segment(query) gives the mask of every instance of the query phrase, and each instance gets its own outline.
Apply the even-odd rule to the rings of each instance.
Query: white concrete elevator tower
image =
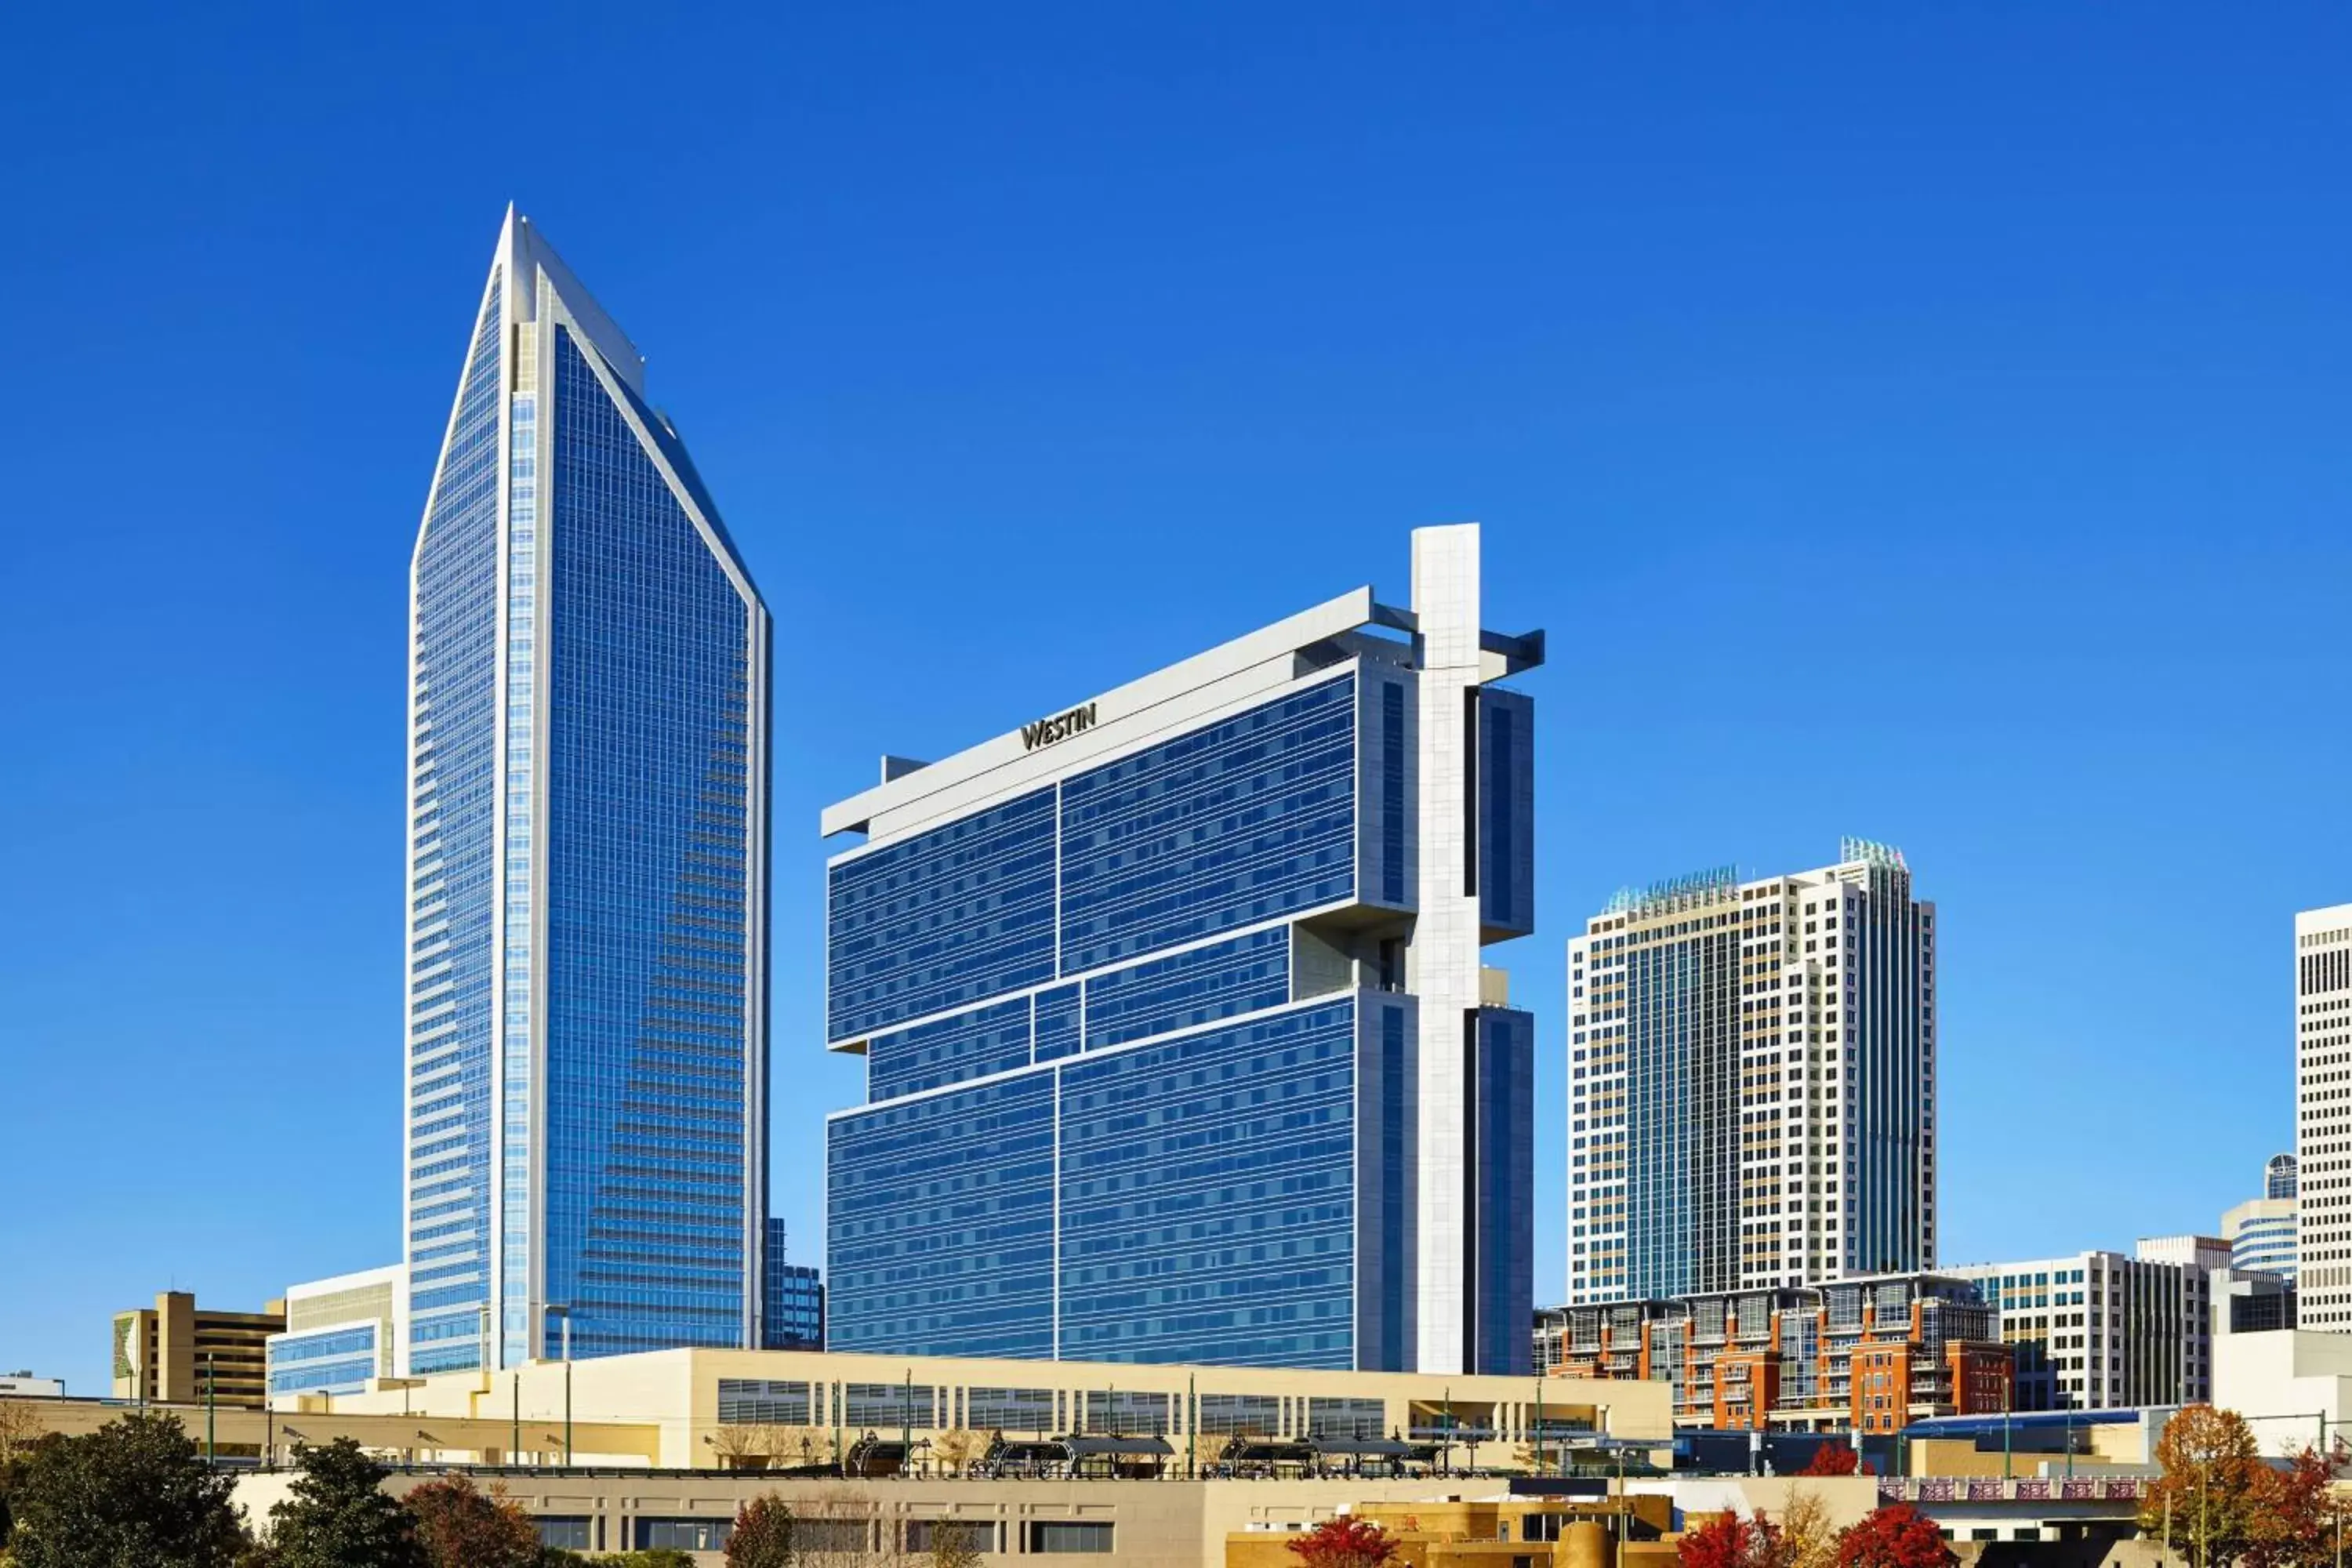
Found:
[[[2294,921],[2296,1041],[2297,1278],[2299,1323],[2306,1329],[2352,1332],[2352,903],[2298,912]]]
[[[1460,1308],[1465,1282],[1475,1277],[1474,1218],[1466,1212],[1469,1064],[1475,1058],[1476,1015],[1480,1003],[1480,913],[1467,813],[1424,815],[1417,858],[1422,906],[1408,948],[1408,984],[1422,998],[1423,1027],[1418,1066],[1419,1131],[1417,1156],[1423,1194],[1418,1246],[1418,1365],[1425,1371],[1465,1367],[1466,1315]],[[1434,801],[1475,800],[1477,705],[1481,678],[1479,531],[1476,524],[1417,530],[1412,536],[1412,595],[1419,680],[1418,764],[1425,798]]]

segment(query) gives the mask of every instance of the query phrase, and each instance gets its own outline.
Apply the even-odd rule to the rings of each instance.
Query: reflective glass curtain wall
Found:
[[[573,1355],[758,1343],[764,1281],[767,614],[674,433],[641,398],[635,352],[523,220],[509,215],[420,540],[414,578],[407,1240],[412,1295],[404,1370],[424,1373],[555,1354],[566,1318]]]
[[[1412,671],[1397,657],[1349,660],[1186,729],[835,860],[829,871],[829,1034],[866,1051],[869,1102],[828,1125],[827,1348],[856,1352],[1326,1368],[1414,1367],[1415,1083],[1427,1026],[1406,980],[1414,843],[1433,810],[1486,841],[1486,921],[1506,934],[1532,924],[1531,704],[1515,693],[1493,691],[1478,794],[1442,804],[1414,797]],[[1525,1371],[1532,1294],[1532,1026],[1527,1014],[1490,1006],[1454,1016],[1445,1026],[1476,1112],[1461,1173],[1478,1242],[1463,1289],[1477,1371]]]

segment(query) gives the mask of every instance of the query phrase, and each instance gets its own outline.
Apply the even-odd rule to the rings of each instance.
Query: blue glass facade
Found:
[[[1479,692],[1478,831],[1481,922],[1494,935],[1522,935],[1534,930],[1533,791],[1534,787],[1532,704],[1523,694],[1488,688]]]
[[[836,1351],[1052,1358],[1055,1347],[1056,1068],[891,1101],[831,1122],[828,1147],[828,1347]]]
[[[781,1219],[771,1216],[766,1223],[761,1348],[773,1350],[822,1350],[824,1346],[824,1291],[818,1270],[787,1262],[785,1226]],[[805,1412],[796,1424],[808,1425]]]
[[[868,1104],[829,1123],[826,1346],[833,1351],[1320,1368],[1410,1368],[1415,1363],[1416,1099],[1423,1021],[1402,982],[1418,841],[1412,673],[1353,659],[1182,730],[1069,765],[1048,781],[836,858],[829,871],[829,1035],[867,1054]],[[1475,1211],[1477,1258],[1462,1289],[1482,1347],[1465,1371],[1524,1371],[1532,1298],[1530,1030],[1525,1015],[1475,1008],[1451,1024],[1478,1113],[1465,1179],[1496,1186]],[[1493,795],[1452,805],[1453,821],[1505,838],[1481,872],[1496,879],[1494,924],[1528,917],[1529,707],[1514,697],[1488,744]]]
[[[1220,1365],[1353,1365],[1356,1220],[1354,1083],[1359,1038],[1353,997],[1081,1060],[1058,1069],[1061,1234],[1059,1355],[1087,1361],[1202,1362]]]
[[[1328,681],[1067,779],[1062,786],[1060,973],[1066,974],[1352,897],[1356,852],[1354,679],[1349,676]]]
[[[1520,1198],[1533,1190],[1533,1019],[1525,1012],[1485,1007],[1475,1016],[1475,1061],[1467,1077],[1473,1087],[1474,1247],[1475,1297],[1467,1309],[1474,1331],[1472,1370],[1482,1373],[1521,1374],[1531,1371],[1532,1343],[1525,1303],[1533,1300],[1533,1218],[1531,1205]]]
[[[575,1356],[750,1342],[764,1289],[755,1260],[765,1205],[766,614],[672,430],[637,395],[635,354],[520,219],[509,219],[416,552],[414,645],[407,1372],[422,1373],[554,1354],[566,1317]]]
[[[378,1325],[364,1323],[301,1333],[272,1335],[268,1347],[268,1386],[270,1396],[365,1393],[369,1380],[382,1376]]]
[[[407,1237],[414,1320],[411,1363],[418,1373],[479,1364],[480,1317],[489,1300],[492,987],[499,804],[499,430],[503,385],[502,274],[492,272],[414,564],[409,942]]]
[[[746,1118],[751,1091],[746,1047],[753,797],[751,717],[753,632],[745,603],[568,331],[556,329],[547,889],[547,1076],[543,1268],[548,1299],[572,1305],[575,1355],[741,1342],[749,1279]]]

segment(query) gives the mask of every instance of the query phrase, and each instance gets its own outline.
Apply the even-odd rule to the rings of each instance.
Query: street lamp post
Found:
[[[1187,1479],[1194,1479],[1196,1472],[1198,1413],[1196,1374],[1188,1374],[1188,1391],[1185,1421],[1188,1443],[1187,1457]],[[2341,1568],[2340,1561],[2336,1568]]]
[[[208,1351],[205,1354],[205,1400],[206,1420],[205,1457],[208,1467],[214,1462],[215,1453],[215,1352]]]
[[[1624,1458],[1623,1448],[1610,1433],[1608,1417],[1612,1407],[1604,1403],[1594,1405],[1594,1424],[1597,1436],[1607,1440],[1615,1459],[1617,1470],[1615,1494],[1621,1500],[1624,1493]],[[1612,1513],[1611,1520],[1612,1537],[1622,1537],[1623,1521],[1621,1513]]]
[[[574,1464],[572,1349],[572,1315],[568,1305],[550,1305],[545,1310],[559,1317],[561,1323],[561,1352],[564,1369],[564,1423],[563,1435],[566,1467]]]

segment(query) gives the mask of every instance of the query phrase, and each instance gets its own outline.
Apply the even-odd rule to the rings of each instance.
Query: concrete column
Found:
[[[1416,1309],[1418,1371],[1441,1373],[1471,1372],[1475,1173],[1465,1165],[1470,1121],[1467,1041],[1479,1003],[1479,910],[1472,879],[1473,699],[1481,681],[1479,530],[1475,523],[1415,530],[1412,536],[1412,600],[1419,661],[1419,911],[1408,952],[1409,987],[1419,997]]]

